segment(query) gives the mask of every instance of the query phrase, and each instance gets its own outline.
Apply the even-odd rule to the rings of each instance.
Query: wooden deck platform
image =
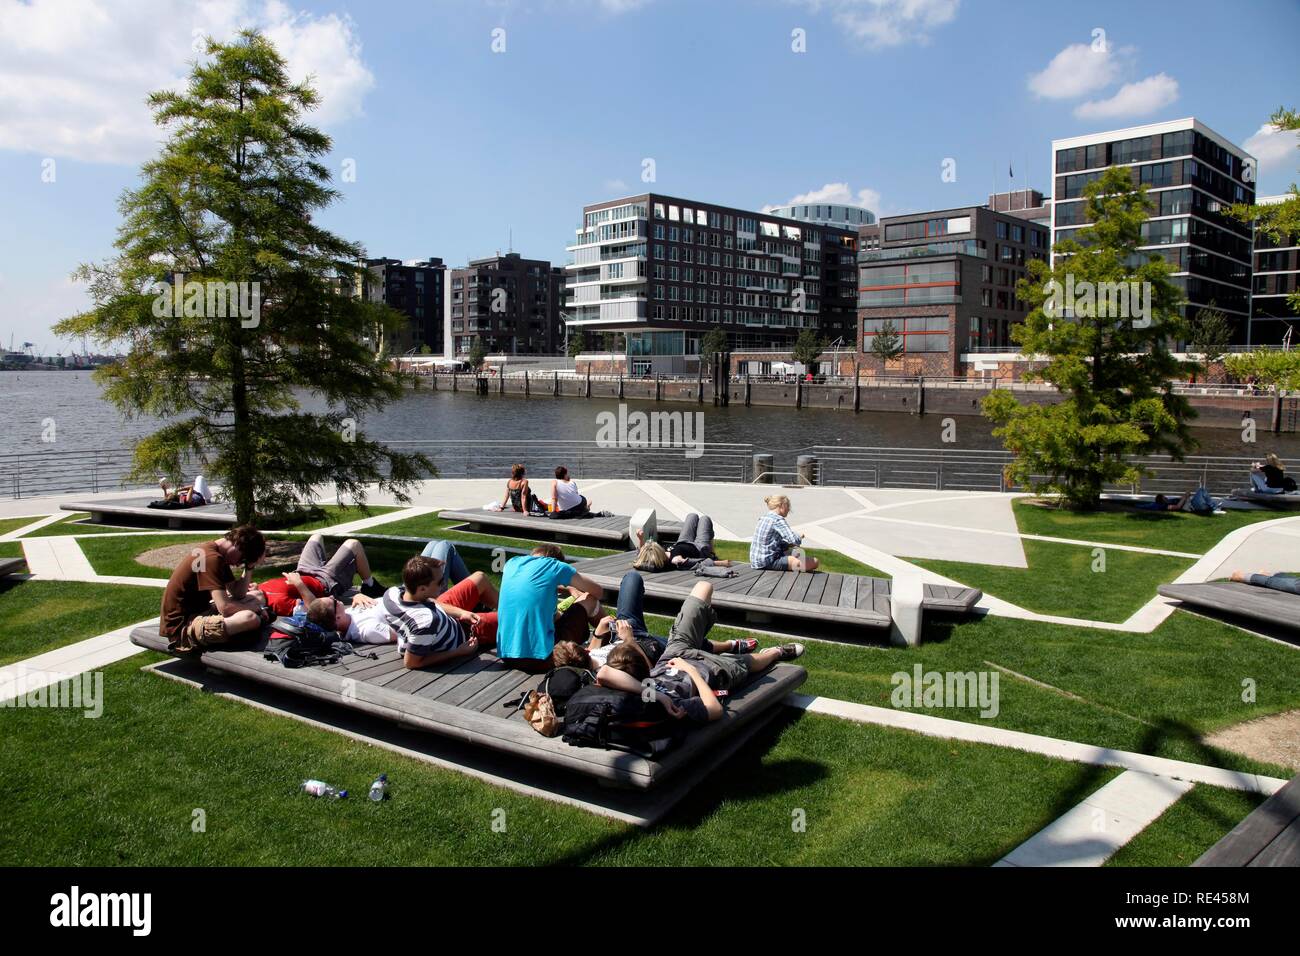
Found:
[[[1300,867],[1300,776],[1296,776],[1270,797],[1191,865],[1197,867]]]
[[[23,558],[0,558],[0,578],[13,574],[19,571],[26,563]]]
[[[362,649],[377,652],[378,660],[352,657],[330,667],[284,668],[279,662],[263,658],[264,637],[236,649],[206,652],[201,663],[212,669],[394,721],[402,725],[447,736],[468,744],[535,761],[623,787],[649,790],[715,752],[726,740],[768,717],[807,677],[804,668],[781,663],[731,695],[724,718],[692,730],[683,743],[656,760],[617,751],[577,747],[537,734],[511,705],[543,678],[507,668],[494,656],[486,653],[439,668],[410,671],[403,666],[394,645]],[[166,642],[153,627],[135,628],[130,639],[138,646],[166,653]]]
[[[1272,625],[1282,626],[1300,630],[1300,596],[1234,581],[1215,581],[1205,583],[1160,585],[1157,590],[1160,595],[1176,599],[1193,606],[1240,616]]]
[[[803,573],[754,569],[745,563],[731,565],[740,574],[731,578],[699,578],[689,571],[672,571],[644,574],[646,597],[682,601],[698,581],[707,581],[714,586],[713,605],[718,608],[774,617],[793,617],[875,628],[891,627],[890,580],[839,573]],[[636,553],[628,552],[617,555],[580,561],[576,566],[580,573],[594,580],[609,592],[617,593],[623,575],[630,569]],[[956,613],[968,612],[983,596],[978,589],[926,585],[922,610]]]
[[[468,523],[472,530],[501,533],[522,530],[547,536],[557,541],[576,540],[580,539],[619,546],[628,544],[630,516],[618,515],[603,517],[552,519],[544,516],[507,511],[498,512],[485,510],[444,510],[438,516],[443,519]],[[680,522],[660,521],[657,527],[659,540],[675,540],[682,530]]]
[[[235,524],[235,515],[233,503],[224,502],[184,509],[158,509],[146,507],[149,502],[161,496],[156,493],[151,495],[110,499],[99,499],[82,503],[67,503],[60,505],[61,510],[72,512],[89,512],[93,523],[106,523],[139,524],[144,519],[148,519],[148,523],[161,523],[170,528],[180,528],[188,524],[209,527],[229,528]]]
[[[1251,490],[1238,489],[1231,494],[1233,498],[1259,504],[1278,509],[1295,509],[1300,508],[1300,492],[1272,494],[1262,493]]]

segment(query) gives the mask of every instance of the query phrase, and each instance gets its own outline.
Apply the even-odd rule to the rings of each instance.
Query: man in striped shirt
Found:
[[[819,566],[816,558],[791,551],[801,545],[803,537],[792,530],[786,520],[790,509],[790,499],[783,495],[773,495],[766,498],[765,503],[770,510],[759,521],[751,542],[749,561],[753,568],[789,571],[813,571]]]

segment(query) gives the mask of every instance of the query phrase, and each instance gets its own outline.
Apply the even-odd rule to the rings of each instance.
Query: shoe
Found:
[[[790,661],[802,656],[805,651],[805,645],[798,643],[783,644],[779,649],[780,653],[779,661]]]
[[[372,579],[372,583],[368,585],[363,584],[360,589],[361,594],[368,597],[377,599],[383,596],[387,589],[377,579]]]
[[[735,648],[734,653],[752,654],[758,649],[758,641],[751,638],[749,639],[736,639],[734,643]]]

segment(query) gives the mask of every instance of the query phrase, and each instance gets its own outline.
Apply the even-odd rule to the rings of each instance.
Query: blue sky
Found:
[[[992,189],[1029,184],[1049,192],[1050,139],[1192,115],[1261,156],[1260,194],[1280,192],[1295,179],[1300,153],[1260,127],[1277,105],[1300,105],[1293,41],[1300,32],[1300,4],[1288,0],[1220,4],[1053,3],[982,0],[435,0],[361,3],[246,0],[0,0],[0,87],[23,91],[0,101],[0,339],[61,348],[48,326],[88,300],[66,277],[79,262],[107,257],[119,222],[115,202],[153,146],[143,95],[182,76],[194,33],[228,33],[241,24],[262,26],[286,51],[295,71],[316,73],[325,98],[317,122],[334,137],[333,169],[354,160],[357,175],[322,221],[375,254],[406,259],[439,255],[452,264],[507,248],[560,262],[584,203],[649,189],[753,209],[810,193],[834,201],[862,199],[882,214],[982,202]],[[956,159],[956,182],[940,177],[946,158]],[[640,181],[646,158],[655,163],[656,183]]]

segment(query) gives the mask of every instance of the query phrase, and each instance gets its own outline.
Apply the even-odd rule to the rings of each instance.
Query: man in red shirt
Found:
[[[341,596],[351,589],[354,575],[361,578],[361,594],[374,598],[383,594],[385,588],[374,578],[363,544],[355,539],[346,539],[331,556],[326,556],[324,540],[320,534],[314,534],[308,539],[300,556],[296,570],[285,574],[283,578],[267,581],[255,586],[261,591],[267,606],[279,616],[291,616],[298,599],[308,604],[316,598],[326,596]]]

